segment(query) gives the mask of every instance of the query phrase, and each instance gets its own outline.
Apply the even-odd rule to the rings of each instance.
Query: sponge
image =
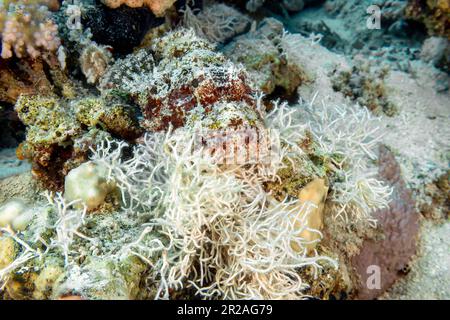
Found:
[[[91,211],[102,205],[105,201],[106,197],[115,187],[115,182],[107,180],[107,168],[93,161],[89,161],[70,171],[65,180],[65,192],[64,196],[67,201],[81,200],[82,204],[86,205],[87,210]]]

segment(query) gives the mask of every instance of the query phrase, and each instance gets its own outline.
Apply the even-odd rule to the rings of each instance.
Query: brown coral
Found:
[[[338,72],[332,75],[331,79],[334,90],[342,92],[346,96],[358,103],[359,105],[364,106],[376,114],[380,114],[382,112],[389,116],[393,116],[397,114],[398,110],[397,106],[388,99],[385,83],[385,79],[389,71],[387,68],[376,68],[372,66],[370,62],[355,60],[355,64],[351,70],[346,70]]]
[[[123,106],[118,104],[106,107],[105,102],[98,98],[87,98],[73,101],[70,105],[55,97],[29,96],[22,95],[16,103],[15,108],[21,120],[27,127],[26,142],[22,143],[17,150],[18,159],[27,159],[31,161],[33,174],[43,187],[50,190],[62,190],[64,178],[70,170],[88,160],[90,148],[94,148],[106,138],[112,138],[108,131],[123,139],[134,139],[139,136],[141,132],[132,114]]]
[[[439,221],[443,221],[450,218],[450,171],[448,171],[432,182],[426,185],[425,186],[425,195],[431,200],[427,202],[425,201],[419,201],[421,202],[419,207],[421,212],[426,218],[433,219]]]
[[[14,104],[20,95],[21,94],[33,94],[39,92],[48,95],[52,93],[52,85],[45,75],[44,70],[44,64],[41,58],[34,60],[24,59],[19,63],[16,61],[7,61],[0,58],[0,101]]]
[[[163,16],[168,9],[172,7],[176,0],[101,0],[104,4],[111,8],[117,8],[123,4],[133,8],[141,7],[146,6],[158,17]]]
[[[447,0],[410,0],[405,10],[405,16],[410,19],[418,21],[424,24],[429,34],[429,35],[446,36],[450,41],[450,2]]]
[[[18,97],[22,94],[28,95],[37,94],[48,96],[55,94],[59,94],[66,98],[74,98],[76,85],[60,67],[57,57],[53,54],[45,53],[36,59],[26,58],[21,59],[13,58],[5,60],[0,58],[0,101],[13,104],[17,101]]]

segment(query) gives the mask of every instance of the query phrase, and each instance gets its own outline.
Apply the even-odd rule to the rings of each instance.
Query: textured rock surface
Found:
[[[413,265],[410,273],[404,278],[399,281],[385,294],[380,299],[396,299],[403,300],[407,299],[424,300],[435,299],[446,300],[450,299],[450,224],[450,220],[442,224],[437,224],[432,221],[424,220],[421,230],[421,238],[420,255]]]
[[[273,18],[268,18],[263,20],[258,24],[257,29],[238,37],[223,49],[224,54],[235,63],[244,65],[249,74],[249,78],[253,81],[256,86],[266,94],[271,94],[276,90],[289,96],[293,94],[299,86],[309,81],[309,77],[297,63],[297,59],[291,57],[288,53],[284,52],[280,44],[284,31],[282,23]]]
[[[379,159],[379,174],[382,179],[390,183],[393,187],[392,201],[387,209],[377,211],[374,215],[377,218],[379,226],[383,231],[384,235],[383,239],[377,240],[366,240],[361,247],[360,253],[352,258],[352,264],[356,272],[360,278],[356,286],[355,298],[360,299],[374,299],[391,287],[402,275],[408,272],[409,264],[411,259],[416,253],[418,231],[419,229],[419,214],[415,209],[415,205],[410,192],[406,187],[401,175],[400,168],[392,153],[385,147],[381,145]],[[374,273],[367,273],[367,268],[372,265],[380,266],[381,278],[381,285],[380,289],[369,289],[366,284],[368,277]]]
[[[20,198],[26,201],[31,203],[37,200],[41,191],[38,187],[35,180],[33,178],[31,172],[26,172],[19,175],[6,178],[0,180],[0,204],[2,204],[10,199],[15,198]]]
[[[147,7],[135,8],[131,8],[127,6],[122,6],[116,9],[112,9],[98,2],[95,6],[89,7],[89,11],[82,20],[84,26],[91,29],[94,41],[101,44],[110,46],[114,48],[114,52],[127,53],[131,52],[133,47],[139,45],[144,36],[149,29],[165,23],[163,18],[157,18]]]

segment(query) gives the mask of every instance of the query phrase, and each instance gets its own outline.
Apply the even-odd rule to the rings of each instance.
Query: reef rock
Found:
[[[310,79],[306,74],[281,48],[280,43],[283,36],[284,29],[282,23],[272,18],[267,18],[260,22],[256,31],[250,32],[237,38],[223,49],[225,55],[235,63],[243,64],[249,73],[249,77],[258,89],[267,94],[272,94],[277,88],[282,90],[280,91],[289,95],[293,94],[298,87]]]
[[[441,67],[446,68],[450,70],[450,41],[443,37],[431,37],[427,39],[423,43],[420,54],[420,58],[424,61],[433,65],[437,67]]]
[[[103,99],[88,97],[68,103],[55,97],[27,96],[21,95],[16,104],[15,108],[22,122],[27,126],[26,141],[19,146],[16,153],[20,160],[29,159],[32,163],[32,172],[37,179],[46,189],[55,190],[62,190],[65,175],[71,170],[87,160],[90,149],[95,147],[106,138],[111,138],[111,134],[124,139],[135,139],[142,133],[131,111],[126,106],[112,102],[106,103]]]
[[[86,7],[86,13],[82,18],[82,23],[85,28],[89,28],[92,34],[92,40],[100,44],[112,47],[116,53],[130,53],[134,47],[139,45],[149,29],[156,27],[164,23],[164,18],[158,18],[146,7],[142,7],[134,8],[126,6],[121,6],[115,9],[110,8],[101,3],[97,3]]]
[[[429,35],[443,36],[450,39],[450,21],[449,17],[450,13],[450,3],[445,0],[432,1],[430,0],[410,0],[405,10],[405,16],[410,19],[418,21],[424,24],[427,30]]]

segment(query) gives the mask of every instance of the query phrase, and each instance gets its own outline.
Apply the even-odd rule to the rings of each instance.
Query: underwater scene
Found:
[[[0,0],[0,300],[430,300],[450,300],[450,0]]]

